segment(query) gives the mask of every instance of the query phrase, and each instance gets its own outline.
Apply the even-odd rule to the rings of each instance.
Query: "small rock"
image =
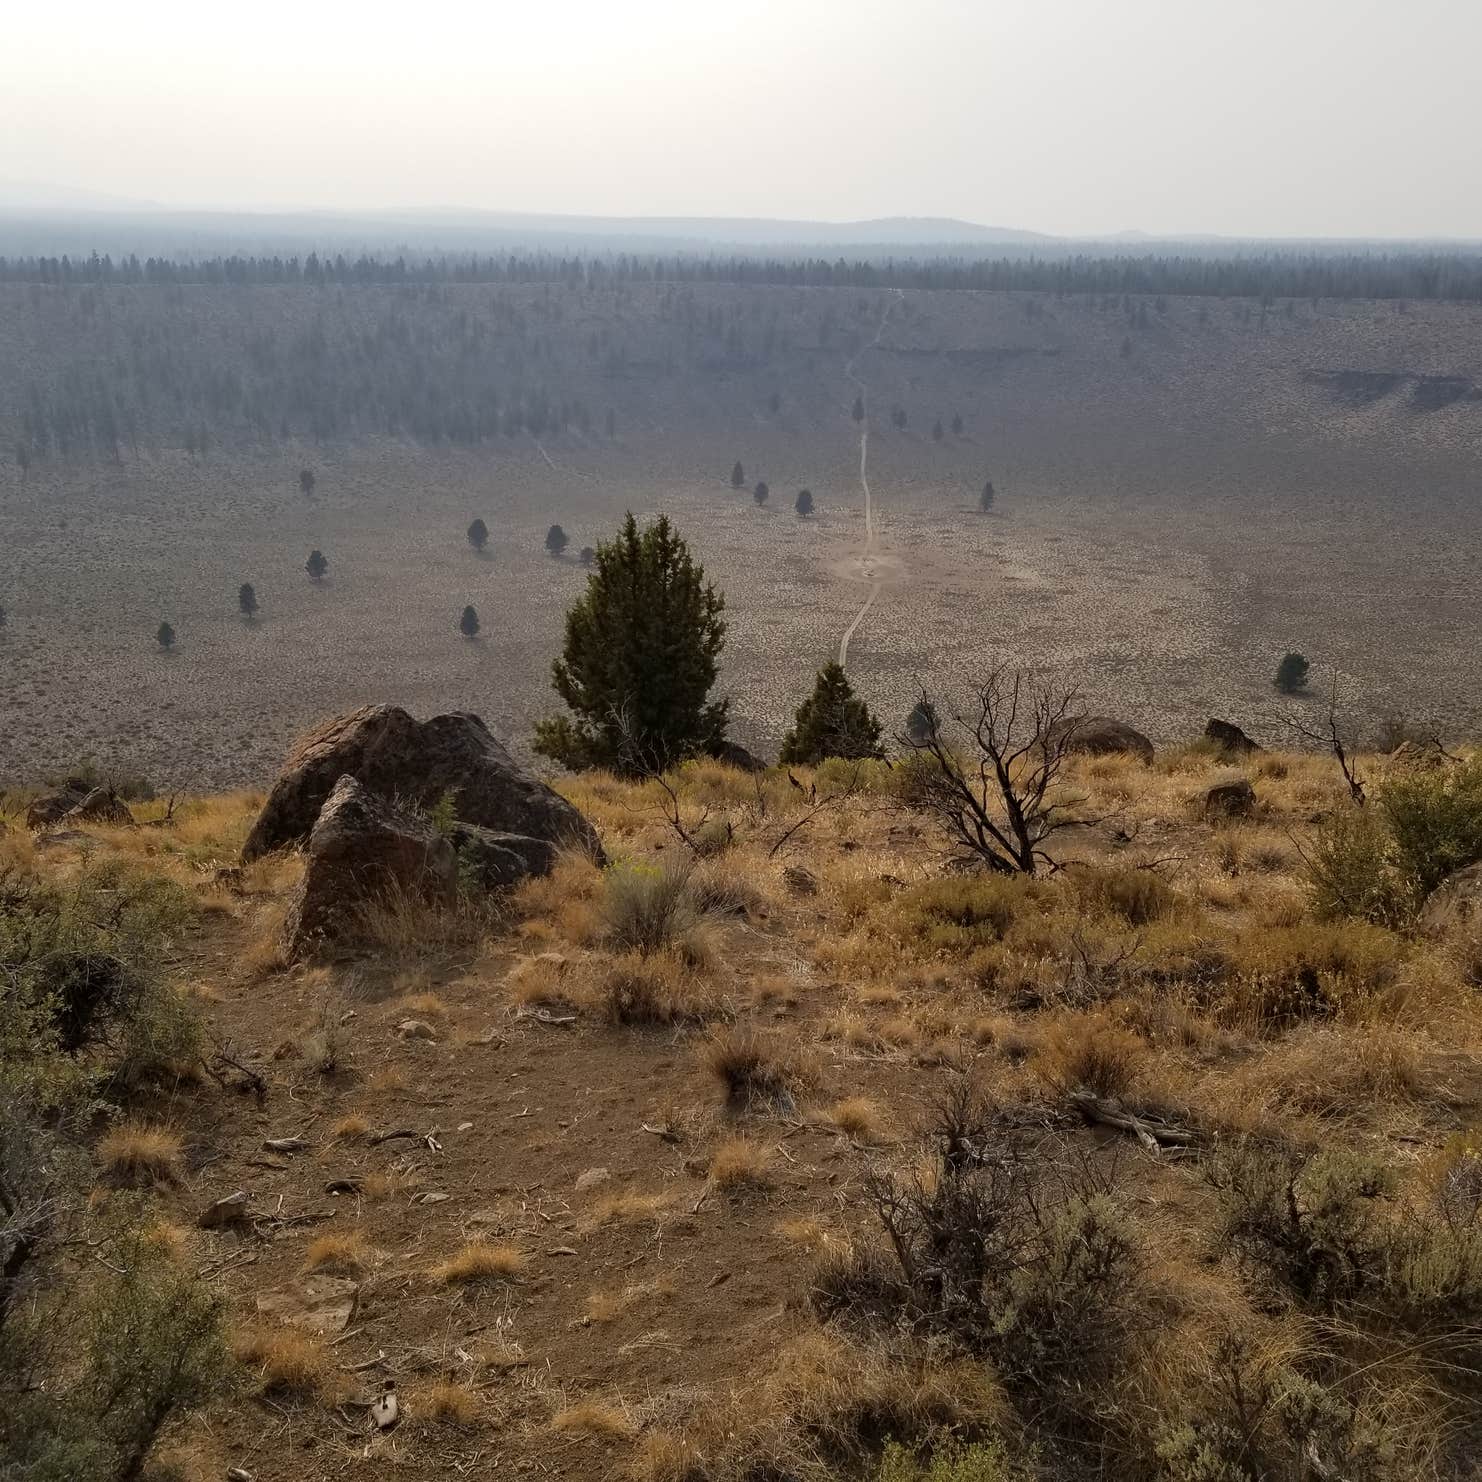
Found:
[[[817,895],[819,888],[817,878],[807,869],[798,865],[787,865],[783,871],[783,881],[791,893],[798,896],[809,897]]]
[[[397,1032],[402,1039],[435,1040],[435,1032],[432,1026],[425,1021],[414,1019],[407,1019],[400,1022],[397,1026]]]
[[[1254,810],[1257,801],[1254,789],[1248,780],[1241,779],[1219,784],[1209,788],[1204,797],[1203,808],[1206,817],[1248,817]]]
[[[576,1192],[583,1192],[608,1181],[611,1176],[609,1170],[605,1167],[595,1167],[587,1170],[578,1177],[574,1186]]]
[[[1049,728],[1046,739],[1052,745],[1061,744],[1066,752],[1098,756],[1124,753],[1133,755],[1146,764],[1152,764],[1155,748],[1147,737],[1129,725],[1107,716],[1085,716],[1058,722]]]
[[[198,1218],[198,1227],[205,1229],[216,1229],[243,1223],[247,1217],[249,1197],[245,1190],[238,1190],[215,1201],[206,1208]]]

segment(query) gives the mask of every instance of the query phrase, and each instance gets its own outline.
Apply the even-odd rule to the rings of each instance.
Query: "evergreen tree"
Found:
[[[813,692],[797,710],[792,727],[785,736],[779,756],[781,763],[815,765],[830,757],[850,759],[877,758],[883,755],[880,745],[881,724],[855,695],[841,666],[831,661],[817,674]]]
[[[614,439],[616,432],[616,420],[615,411],[610,408],[607,410],[605,422],[606,434],[609,440]]]
[[[753,491],[753,498],[758,507],[765,505],[769,496],[769,485],[764,481],[759,481]]]
[[[243,583],[239,588],[238,600],[240,613],[249,620],[254,618],[259,609],[254,587],[251,583]]]
[[[6,625],[7,618],[5,610],[3,606],[0,606],[0,630],[3,630]]]
[[[769,398],[769,410],[774,416],[780,411],[781,403],[781,399],[780,394],[774,391]]]
[[[162,621],[156,633],[157,642],[161,649],[168,651],[172,648],[176,640],[175,630],[168,621]]]
[[[941,421],[938,417],[934,424],[932,432],[933,441],[939,442],[944,438],[944,429]]]
[[[550,555],[554,558],[560,558],[569,543],[569,538],[559,524],[553,524],[550,528],[545,539],[545,547]]]
[[[313,581],[317,582],[321,581],[328,569],[329,563],[321,551],[317,549],[312,550],[305,564],[305,569]]]
[[[568,612],[562,656],[553,666],[553,686],[572,713],[539,723],[534,750],[572,767],[602,766],[628,773],[650,766],[667,767],[689,755],[715,749],[723,740],[729,702],[708,700],[726,630],[723,596],[704,580],[704,572],[665,516],[641,530],[630,512],[615,540],[599,544],[586,592]]]
[[[805,518],[811,515],[814,509],[814,501],[810,490],[804,489],[799,492],[795,501],[795,510],[799,516]]]
[[[475,551],[481,553],[485,550],[489,533],[486,525],[482,518],[475,518],[469,526],[466,533],[468,542]]]
[[[862,422],[866,416],[865,407],[862,395],[857,395],[852,408],[852,416],[854,421],[858,422]]]
[[[306,496],[312,496],[315,487],[316,477],[313,470],[307,467],[300,470],[299,477],[299,482],[302,493]]]
[[[994,485],[991,480],[986,480],[979,497],[979,511],[985,513],[992,511],[995,499]]]
[[[731,473],[731,487],[738,490],[744,486],[744,475],[743,466],[740,460],[736,460]]]
[[[596,553],[593,547],[588,546],[582,548],[579,554],[579,562],[584,568],[588,568],[592,566],[595,560]]]
[[[459,625],[460,631],[466,639],[474,639],[480,631],[480,623],[475,607],[468,604],[463,610]]]
[[[1306,687],[1310,667],[1309,663],[1301,653],[1293,651],[1285,654],[1279,662],[1274,681],[1277,688],[1285,693],[1297,693]]]
[[[964,431],[964,420],[960,414],[954,414],[951,425],[951,429],[954,436],[961,437]]]
[[[929,699],[923,698],[914,705],[907,718],[906,725],[906,737],[914,746],[921,746],[939,731],[940,723],[936,709]]]
[[[899,430],[905,430],[908,425],[908,417],[906,411],[901,407],[896,407],[892,414],[892,421],[895,427]]]

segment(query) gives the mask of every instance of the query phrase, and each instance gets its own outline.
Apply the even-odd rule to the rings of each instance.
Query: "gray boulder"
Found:
[[[272,851],[304,842],[331,792],[342,777],[352,776],[374,795],[430,810],[450,795],[454,817],[469,824],[585,849],[601,862],[602,850],[595,830],[573,806],[518,764],[475,715],[459,712],[419,722],[398,706],[373,705],[333,719],[317,728],[295,748],[269,795],[243,849],[244,863]]]
[[[1453,872],[1430,893],[1421,911],[1420,927],[1429,934],[1443,936],[1458,936],[1471,939],[1482,937],[1482,861]]]
[[[353,776],[342,777],[323,805],[309,839],[304,876],[294,896],[284,928],[284,946],[290,958],[304,957],[331,941],[356,936],[364,906],[398,896],[442,906],[453,906],[457,897],[457,864],[452,844],[430,824],[363,787]]]
[[[473,884],[488,890],[507,888],[532,875],[543,876],[549,874],[554,867],[559,851],[557,845],[547,840],[516,833],[502,832],[460,822],[451,831],[450,840],[456,854],[460,884]]]

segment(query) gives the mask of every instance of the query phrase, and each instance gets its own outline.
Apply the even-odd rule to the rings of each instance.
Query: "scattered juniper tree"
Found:
[[[792,727],[785,736],[778,759],[784,763],[815,765],[830,757],[849,759],[879,758],[883,756],[880,744],[882,725],[854,693],[843,669],[837,662],[831,662],[818,672],[812,693],[797,710]]]
[[[615,539],[597,545],[594,570],[586,590],[567,613],[562,655],[553,666],[553,687],[572,713],[543,721],[536,728],[535,750],[570,767],[607,767],[628,775],[663,769],[688,756],[715,750],[723,742],[729,702],[709,699],[725,634],[724,601],[665,516],[641,530],[630,512]]]
[[[3,606],[0,606],[0,631],[5,628],[7,619],[6,616],[6,612]]]
[[[812,514],[814,509],[814,501],[810,490],[804,489],[799,492],[795,501],[795,509],[799,517],[806,518]]]
[[[768,484],[764,481],[758,481],[753,491],[753,498],[758,507],[765,506],[770,492]]]
[[[960,414],[954,414],[951,425],[951,429],[954,436],[961,437],[964,431],[964,420]]]
[[[464,607],[458,628],[465,638],[472,639],[476,637],[480,630],[480,622],[475,607],[471,604]]]
[[[739,489],[743,487],[745,482],[743,466],[740,460],[737,460],[733,466],[730,482],[733,489]]]
[[[569,544],[569,537],[559,524],[553,524],[550,528],[545,539],[545,548],[553,558],[559,558],[563,553]]]
[[[978,507],[980,512],[987,513],[991,511],[994,505],[995,493],[993,482],[990,478],[984,484],[980,494]]]
[[[904,431],[908,425],[908,416],[904,408],[897,406],[892,413],[892,421],[894,426],[899,430]]]
[[[853,420],[857,422],[862,422],[866,414],[864,401],[862,395],[857,395],[853,404],[852,413]]]
[[[1304,689],[1307,683],[1310,667],[1309,663],[1300,652],[1290,651],[1283,656],[1278,665],[1274,681],[1277,688],[1283,692],[1289,694],[1298,692]]]
[[[770,412],[775,416],[780,411],[781,403],[781,399],[780,394],[774,391],[769,398],[768,404]]]
[[[23,479],[27,476],[31,462],[31,454],[29,446],[24,442],[18,441],[15,446],[15,461],[22,475]]]
[[[478,553],[483,553],[487,545],[489,533],[487,526],[482,518],[476,517],[468,527],[466,534],[469,545]]]
[[[588,568],[592,566],[595,560],[596,553],[593,547],[587,546],[581,549],[579,556],[580,563],[584,568]]]
[[[327,559],[320,550],[316,548],[311,551],[306,561],[305,568],[311,579],[316,582],[321,581],[328,570],[329,564]]]
[[[160,648],[167,651],[173,648],[176,640],[176,634],[171,624],[166,620],[160,623],[156,635],[157,642]]]
[[[933,425],[932,436],[934,441],[939,442],[943,440],[944,434],[944,427],[939,417]]]
[[[249,582],[240,585],[238,596],[239,611],[250,622],[255,616],[260,608],[253,584]]]
[[[905,729],[905,736],[912,746],[920,746],[932,735],[940,729],[940,723],[936,707],[930,699],[924,696],[913,707],[907,718]]]
[[[312,469],[305,467],[300,470],[298,478],[302,493],[307,497],[313,495],[317,477]]]

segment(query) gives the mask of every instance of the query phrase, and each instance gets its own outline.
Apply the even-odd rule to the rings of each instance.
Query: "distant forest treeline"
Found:
[[[549,283],[603,285],[619,283],[712,283],[859,288],[1018,291],[1054,294],[1144,294],[1254,298],[1269,303],[1281,298],[1482,301],[1482,252],[1397,249],[1368,251],[1270,250],[1248,252],[1047,255],[858,261],[730,255],[562,254],[523,251],[499,256],[444,254],[413,260],[404,255],[217,256],[208,258],[0,256],[0,282],[55,284],[324,284]]]

